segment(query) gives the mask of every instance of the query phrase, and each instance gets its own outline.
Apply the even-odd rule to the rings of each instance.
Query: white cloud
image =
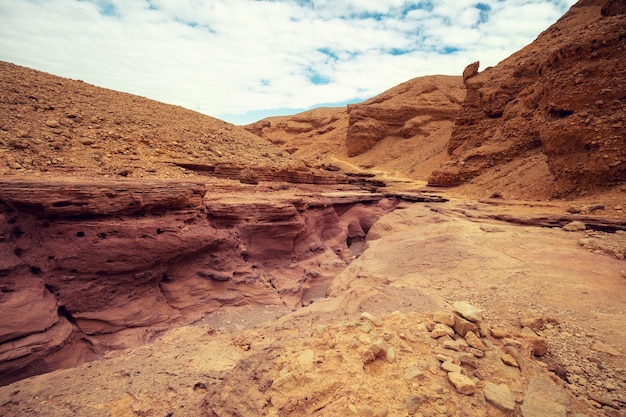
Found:
[[[575,0],[435,0],[429,1],[405,0],[302,0],[296,1],[210,0],[0,0],[0,59],[114,89],[141,95],[190,108],[218,117],[235,120],[233,115],[262,110],[307,108],[326,103],[336,103],[368,98],[413,77],[431,74],[460,74],[467,63],[480,59],[482,66],[494,65],[531,41],[564,13]]]

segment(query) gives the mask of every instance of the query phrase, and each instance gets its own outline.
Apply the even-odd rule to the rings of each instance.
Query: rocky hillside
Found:
[[[361,241],[372,220],[396,204],[386,204],[362,224],[355,218],[341,222],[346,210],[334,211],[335,205],[355,204],[376,205],[384,196],[351,196],[341,175],[313,169],[272,144],[236,126],[185,109],[59,77],[7,63],[0,63],[0,315],[6,318],[0,325],[0,383],[93,359],[105,351],[144,342],[171,325],[191,322],[225,305],[260,304],[297,305],[311,286],[303,266],[279,274],[269,272],[297,261],[331,255],[330,264],[342,265],[351,252],[343,252],[347,238]],[[320,198],[324,184],[349,193]],[[262,198],[261,194],[288,190],[293,182],[303,187],[299,194],[294,191]],[[326,271],[315,272],[319,289],[332,274],[330,265]]]
[[[0,153],[0,175],[30,175],[40,173],[70,175],[169,178],[190,178],[199,173],[237,177],[243,168],[255,169],[258,174],[288,177],[316,176],[302,162],[269,143],[229,123],[179,107],[161,103],[141,97],[97,87],[80,81],[66,79],[4,62],[0,62],[0,145],[4,151]]]
[[[428,76],[412,79],[360,104],[350,105],[346,108],[319,108],[292,116],[268,118],[244,127],[250,131],[279,145],[289,152],[316,165],[330,165],[337,164],[349,169],[342,161],[361,168],[390,172],[416,179],[424,179],[447,158],[445,149],[452,127],[454,119],[466,94],[460,77],[450,76]]]
[[[622,0],[582,0],[532,43],[496,66],[470,76],[465,82],[467,95],[459,114],[447,150],[452,159],[433,173],[429,180],[431,185],[450,186],[470,183],[483,188],[487,186],[508,193],[516,193],[515,188],[533,188],[541,196],[582,193],[613,186],[626,181],[626,131],[625,127],[626,55],[626,8]]]

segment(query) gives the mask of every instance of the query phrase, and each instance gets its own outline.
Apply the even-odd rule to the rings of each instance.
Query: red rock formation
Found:
[[[362,241],[374,220],[394,207],[394,200],[386,200],[382,195],[351,191],[307,195],[305,191],[277,194],[270,189],[233,182],[208,191],[204,183],[155,180],[21,180],[12,178],[0,180],[0,313],[5,318],[0,325],[0,384],[92,358],[104,350],[123,347],[147,341],[157,332],[175,324],[195,321],[225,305],[257,304],[282,305],[290,309],[299,304],[306,291],[323,295],[329,279],[345,267],[355,253],[347,245],[347,240]]]
[[[516,159],[534,155],[546,155],[548,166],[556,182],[555,193],[566,193],[607,186],[626,181],[626,139],[624,127],[624,93],[626,86],[626,17],[622,1],[582,0],[557,22],[543,33],[532,43],[496,66],[488,69],[466,80],[467,95],[447,148],[453,160],[434,172],[429,180],[430,185],[449,186],[461,184]]]

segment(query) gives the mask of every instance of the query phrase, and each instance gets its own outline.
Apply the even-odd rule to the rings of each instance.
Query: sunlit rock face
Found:
[[[580,1],[570,11],[529,45],[497,65],[466,79],[467,96],[457,118],[448,148],[452,160],[431,174],[429,182],[433,185],[450,186],[464,183],[488,170],[504,165],[516,158],[531,155],[544,155],[556,183],[555,193],[559,194],[585,190],[599,186],[610,186],[626,180],[626,145],[624,133],[624,101],[623,92],[626,88],[626,40],[623,35],[626,22],[623,1]]]
[[[210,189],[202,182],[193,181],[77,179],[69,180],[3,179],[0,194],[0,313],[5,318],[0,326],[0,383],[7,383],[26,376],[77,364],[112,348],[121,348],[145,342],[172,325],[194,322],[224,306],[255,304],[281,306],[290,311],[316,294],[323,297],[329,280],[350,262],[375,220],[395,207],[396,202],[368,192],[344,192],[301,194],[292,192],[278,193],[234,181],[225,186]]]

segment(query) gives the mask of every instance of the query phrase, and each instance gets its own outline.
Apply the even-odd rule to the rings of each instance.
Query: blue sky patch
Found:
[[[480,12],[479,24],[487,22],[489,14],[490,9],[492,8],[487,4],[483,3],[480,3],[476,4],[475,8],[479,10]]]
[[[95,4],[98,8],[100,13],[104,16],[111,17],[117,17],[117,18],[121,17],[115,6],[112,2],[104,0],[77,0],[83,2],[87,2]]]

